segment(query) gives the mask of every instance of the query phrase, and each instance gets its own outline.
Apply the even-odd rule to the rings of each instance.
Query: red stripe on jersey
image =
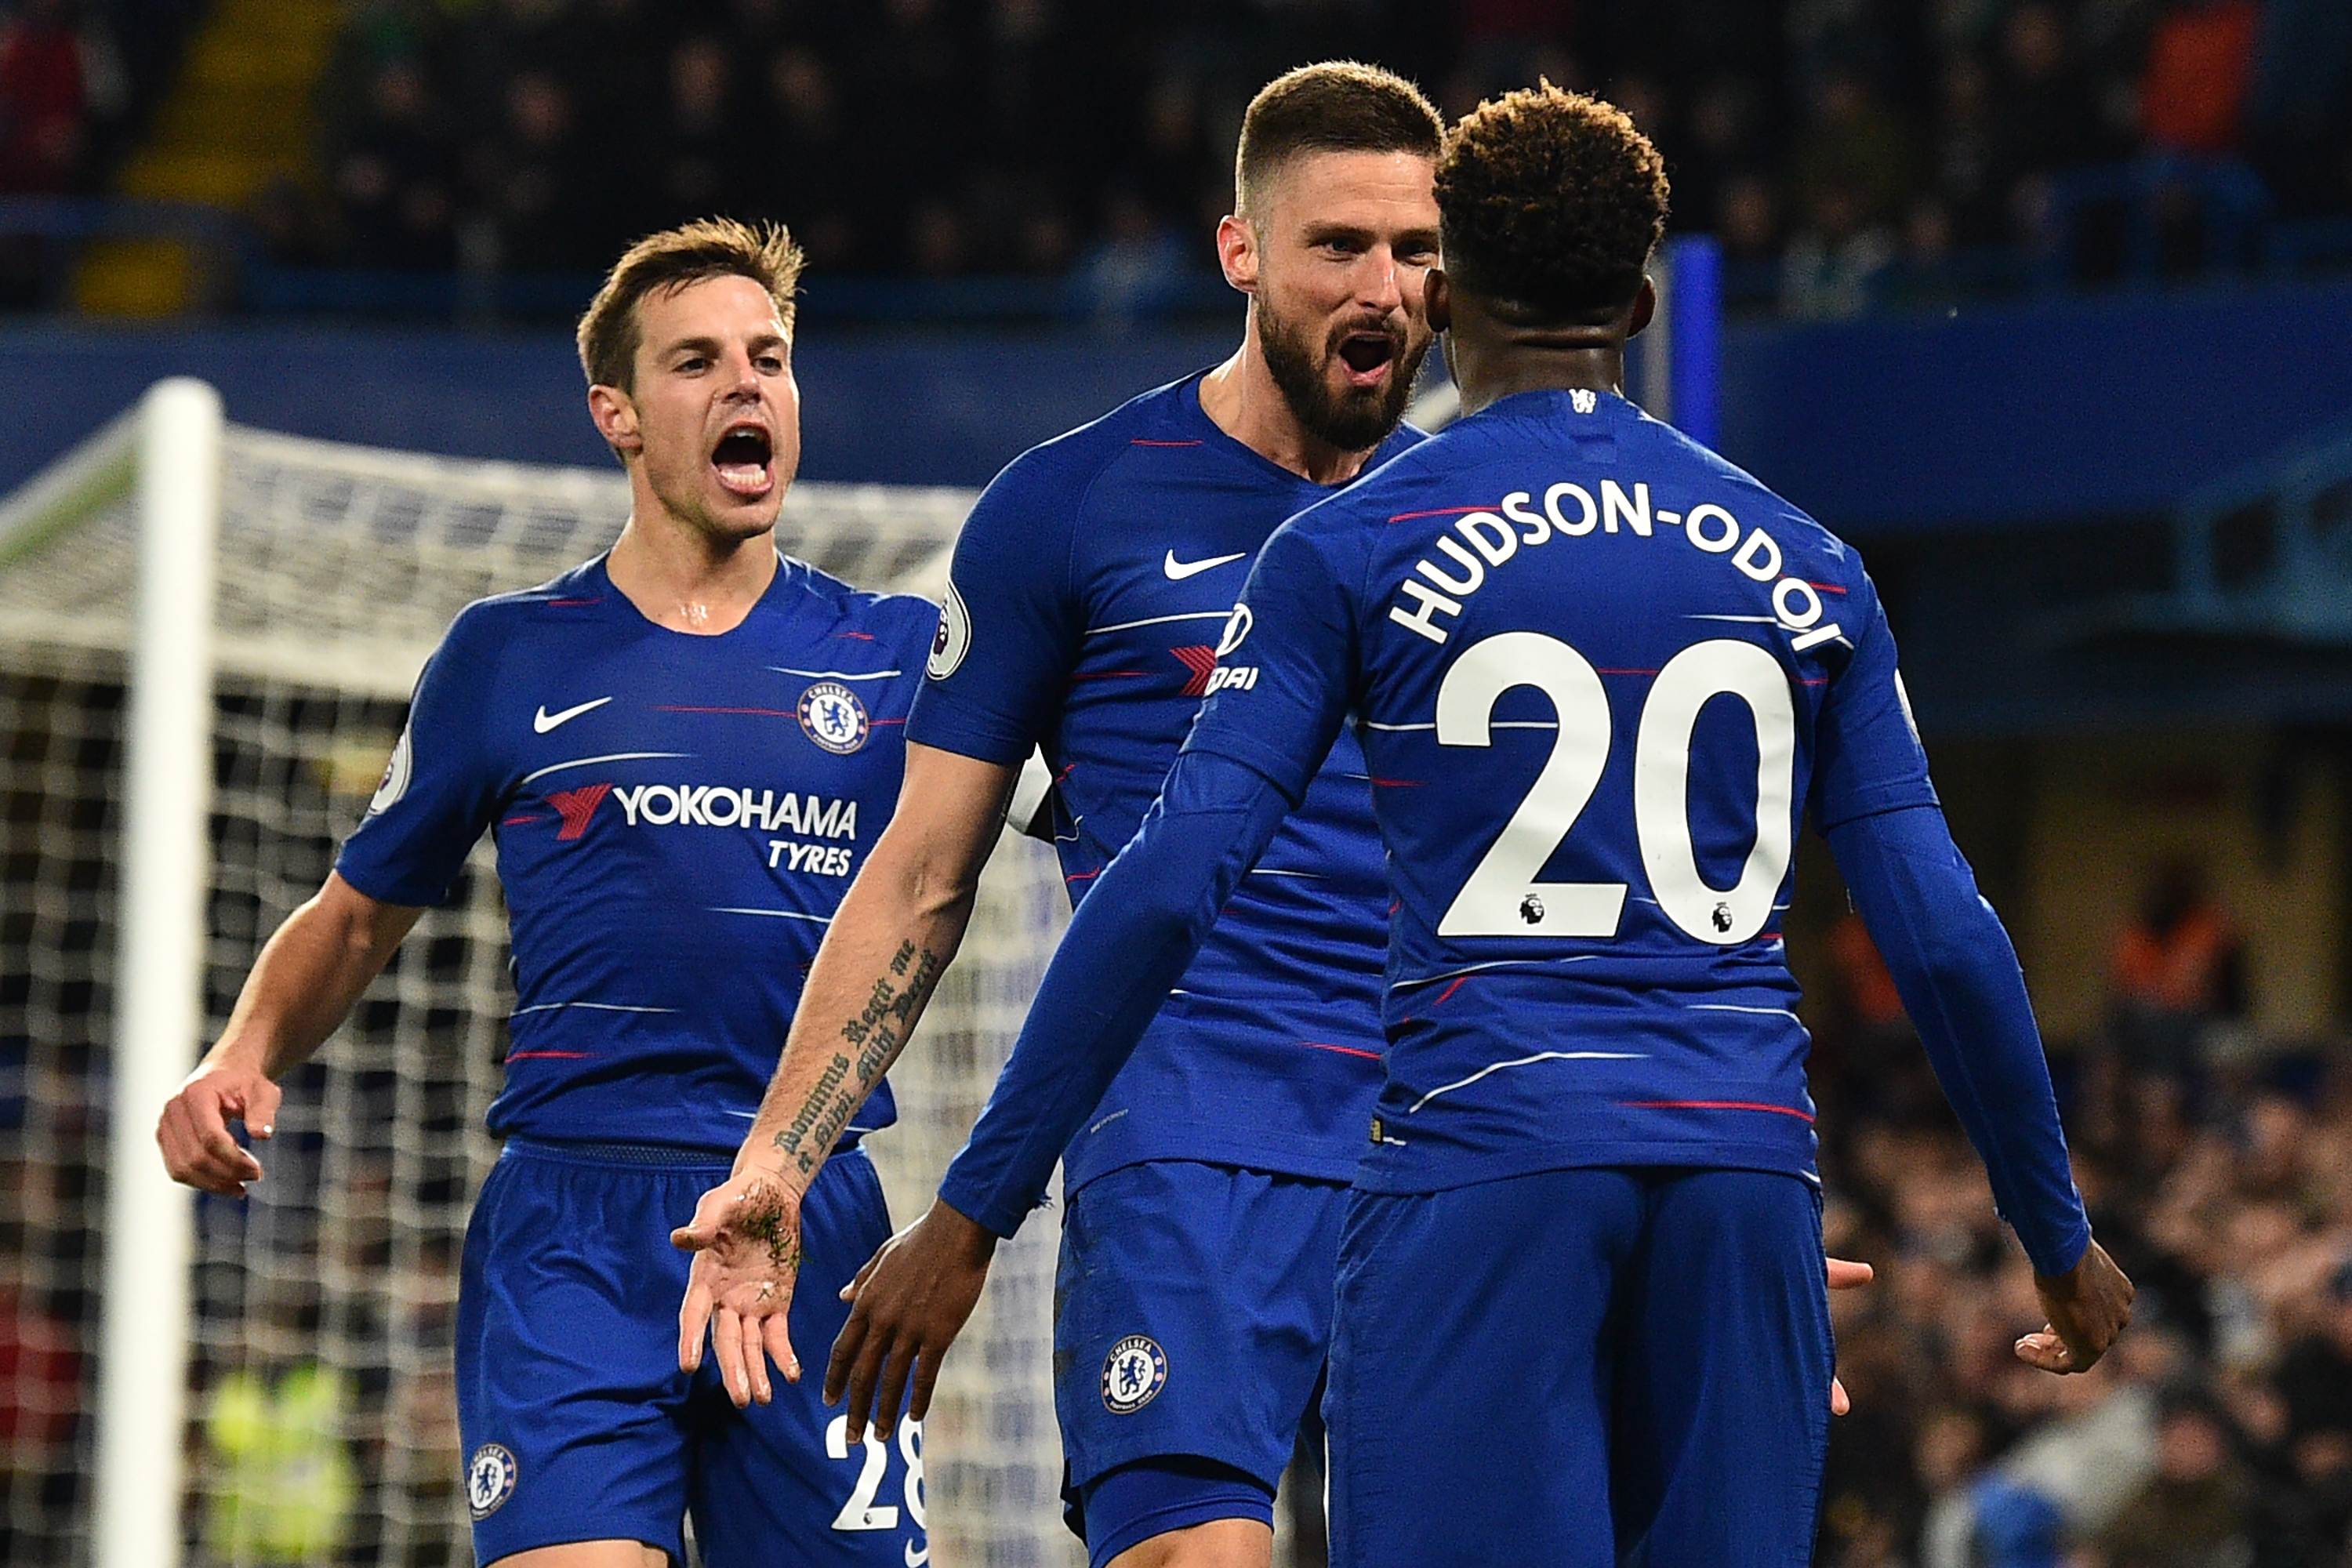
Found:
[[[1457,515],[1478,511],[1489,511],[1498,510],[1495,505],[1472,505],[1428,510],[1392,515],[1386,521],[1393,522],[1433,516]]]
[[[600,597],[551,600],[543,602],[548,607],[573,607],[597,605],[604,601]]]
[[[1102,874],[1100,868],[1082,873],[1066,875],[1065,882],[1073,882],[1091,879]]]
[[[1456,976],[1453,982],[1435,1000],[1431,1005],[1441,1005],[1454,994],[1466,981],[1469,975]]]
[[[797,716],[793,711],[749,707],[697,706],[682,705],[660,705],[654,710],[658,711],[765,716],[789,718]]]
[[[1132,669],[1084,673],[1071,677],[1074,682],[1129,678],[1141,678],[1149,675],[1147,671]]]
[[[1410,781],[1372,777],[1369,780],[1377,786],[1392,787],[1419,787],[1423,781]]]
[[[1827,583],[1812,583],[1809,582],[1807,585],[1820,591],[1842,595],[1849,593],[1847,588],[1838,584]]]
[[[1311,1048],[1378,1060],[1381,1054],[1376,1051],[1314,1041],[1300,1041],[1300,1045]]]
[[[1637,1102],[1621,1102],[1629,1109],[1685,1109],[1758,1111],[1790,1116],[1811,1124],[1815,1119],[1811,1114],[1791,1108],[1756,1102],[1705,1100],[1659,1100]]]

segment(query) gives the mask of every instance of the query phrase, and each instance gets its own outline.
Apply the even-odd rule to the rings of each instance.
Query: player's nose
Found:
[[[761,382],[749,351],[737,350],[728,353],[723,363],[729,374],[725,393],[730,396],[758,396]]]
[[[1359,300],[1361,304],[1385,311],[1402,309],[1404,298],[1401,270],[1392,251],[1384,247],[1377,247],[1367,252],[1359,278]]]

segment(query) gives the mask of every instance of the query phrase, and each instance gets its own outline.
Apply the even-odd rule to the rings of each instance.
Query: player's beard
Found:
[[[1312,342],[1310,326],[1287,322],[1262,303],[1256,316],[1259,345],[1271,375],[1289,408],[1308,434],[1339,450],[1353,452],[1372,449],[1400,425],[1430,340],[1414,344],[1405,331],[1388,322],[1353,323],[1331,331],[1321,344]],[[1386,332],[1391,342],[1391,375],[1377,386],[1333,392],[1324,373],[1346,337],[1372,331]]]

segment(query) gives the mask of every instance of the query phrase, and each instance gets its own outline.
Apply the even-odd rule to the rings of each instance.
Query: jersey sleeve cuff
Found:
[[[1244,766],[1271,783],[1286,798],[1294,810],[1304,798],[1312,777],[1297,777],[1297,761],[1277,745],[1261,744],[1252,738],[1223,727],[1207,734],[1197,724],[1181,745],[1180,752],[1196,752],[1221,757]]]
[[[951,1163],[942,1179],[938,1198],[1003,1239],[1013,1239],[1028,1215],[1042,1205],[1044,1200],[1024,1205],[990,1193],[955,1163]]]
[[[438,907],[446,901],[450,887],[445,884],[436,888],[404,883],[393,869],[373,864],[352,854],[348,846],[337,858],[332,869],[348,884],[366,897],[380,903],[408,908]]]
[[[1940,806],[1940,801],[1930,780],[1923,776],[1861,792],[1840,802],[1835,809],[1816,812],[1815,828],[1822,834],[1853,822],[1895,811],[1925,806]]]
[[[2020,1241],[2025,1245],[2031,1263],[2037,1276],[2046,1279],[2059,1278],[2073,1270],[2087,1253],[2093,1237],[2087,1217],[2078,1210],[2072,1221],[2057,1230],[2055,1235],[2030,1241],[2021,1233]]]
[[[992,763],[1021,763],[1027,760],[1034,742],[1015,725],[997,718],[962,709],[928,687],[918,695],[906,726],[907,741]]]

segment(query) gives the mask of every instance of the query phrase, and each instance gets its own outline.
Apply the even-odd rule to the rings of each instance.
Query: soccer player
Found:
[[[1617,110],[1547,86],[1483,105],[1451,133],[1437,172],[1444,258],[1425,287],[1468,416],[1289,521],[1265,545],[1223,639],[1213,694],[1152,811],[1076,915],[993,1100],[946,1182],[981,1214],[1014,1213],[1044,1189],[1054,1160],[1351,722],[1370,764],[1392,891],[1385,1078],[1341,1236],[1329,1393],[1334,1562],[1352,1566],[1538,1562],[1575,1568],[1778,1568],[1811,1558],[1832,1361],[1803,1032],[1779,931],[1801,813],[1822,829],[2034,1270],[2048,1322],[2016,1343],[2021,1360],[2059,1373],[2094,1365],[2128,1320],[2132,1287],[2089,1235],[2014,952],[1948,834],[1906,706],[1885,616],[1854,552],[1761,485],[1622,399],[1622,349],[1654,309],[1643,268],[1663,230],[1667,188],[1659,154]]]
[[[819,955],[773,1088],[730,1184],[710,1194],[681,1245],[711,1246],[682,1314],[687,1346],[716,1310],[719,1355],[760,1354],[756,1331],[791,1285],[743,1230],[788,1236],[793,1207],[956,948],[1018,767],[1040,744],[1054,772],[1056,845],[1073,897],[1083,896],[1153,800],[1214,671],[1217,640],[1255,552],[1283,519],[1420,439],[1399,422],[1429,338],[1420,290],[1438,245],[1432,180],[1442,122],[1412,84],[1365,66],[1324,63],[1282,76],[1249,105],[1237,150],[1235,210],[1216,231],[1225,277],[1250,299],[1242,345],[1223,364],[1151,393],[1015,460],[985,492],[961,533],[928,679],[910,721],[905,802],[843,906]],[[1323,1373],[1341,1210],[1380,1079],[1379,987],[1385,899],[1363,759],[1348,740],[1334,747],[1220,927],[1130,1063],[1069,1146],[1055,1356],[1070,1510],[1096,1563],[1265,1564],[1276,1487]],[[911,1272],[954,1300],[951,1325],[928,1346],[911,1408],[925,1408],[940,1352],[971,1310],[997,1237],[1011,1235],[1034,1200],[991,1207],[951,1185],[904,1252],[929,1261]],[[903,1361],[875,1412],[886,1432],[908,1378]],[[853,1389],[848,1419],[863,1427],[872,1389]]]
[[[384,782],[320,893],[288,918],[256,962],[226,1032],[163,1113],[157,1137],[176,1179],[234,1196],[263,1173],[224,1122],[268,1139],[284,1075],[326,1039],[488,828],[511,917],[517,996],[505,1086],[488,1119],[507,1143],[474,1212],[464,1257],[457,1352],[477,1560],[515,1568],[650,1568],[684,1560],[684,1515],[713,1568],[793,1563],[904,1566],[924,1560],[919,1429],[908,1422],[892,1450],[828,1417],[810,1390],[741,1411],[710,1373],[680,1370],[673,1333],[688,1264],[665,1240],[727,1166],[776,1058],[807,961],[899,793],[902,726],[938,614],[922,599],[862,594],[776,552],[772,529],[800,453],[791,337],[800,254],[784,233],[709,220],[640,240],[610,272],[578,330],[592,416],[628,473],[633,510],[610,552],[539,588],[481,601],[461,613],[424,672]],[[833,1292],[889,1233],[878,1181],[856,1140],[893,1119],[887,1090],[841,1136],[803,1209],[806,1268],[833,1288],[805,1293],[791,1322],[803,1337],[834,1333],[846,1314]]]

